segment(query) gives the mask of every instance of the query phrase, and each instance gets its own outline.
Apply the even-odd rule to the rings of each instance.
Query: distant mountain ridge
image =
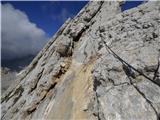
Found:
[[[15,71],[10,70],[10,69],[5,67],[4,69],[2,66],[0,70],[1,74],[1,89],[2,95],[14,81],[16,78],[16,76],[17,72]]]
[[[33,59],[35,56],[36,55],[30,55],[20,58],[9,60],[3,60],[1,61],[2,67],[7,67],[11,69],[11,70],[20,71],[21,70],[28,65],[29,65],[29,64]]]

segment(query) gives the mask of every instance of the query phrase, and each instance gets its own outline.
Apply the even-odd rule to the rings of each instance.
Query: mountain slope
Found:
[[[111,2],[89,2],[74,19],[68,19],[65,23],[34,59],[28,67],[20,73],[16,81],[6,92],[2,97],[2,120],[16,119],[33,119],[31,120],[40,119],[71,119],[75,120],[79,119],[106,120],[158,120],[160,112],[160,74],[159,62],[160,31],[159,32],[160,24],[160,2],[149,2],[139,6],[139,7],[123,12],[120,11],[120,2]]]

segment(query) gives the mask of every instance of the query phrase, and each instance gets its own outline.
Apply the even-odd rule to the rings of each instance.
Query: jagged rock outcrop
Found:
[[[74,19],[68,19],[60,29],[45,46],[26,69],[20,73],[16,81],[6,92],[2,97],[2,120],[22,120],[36,120],[34,119],[43,120],[57,119],[66,120],[80,120],[84,119],[91,120],[159,120],[160,118],[160,52],[159,48],[160,44],[160,2],[148,2],[143,4],[136,8],[121,12],[120,9],[121,2],[107,1],[109,2],[89,2]]]

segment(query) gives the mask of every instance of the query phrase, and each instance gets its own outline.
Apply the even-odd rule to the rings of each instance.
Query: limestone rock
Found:
[[[80,120],[84,119],[91,120],[160,120],[160,47],[160,30],[159,32],[160,24],[160,2],[156,1],[153,2],[149,1],[135,8],[122,12],[120,10],[120,6],[123,2],[104,1],[106,2],[95,2],[91,1],[72,19],[68,19],[60,29],[38,54],[27,68],[20,72],[15,83],[2,95],[2,115],[1,120],[22,120],[47,120],[51,119],[70,120]]]
[[[70,39],[66,37],[61,36],[63,37],[61,38],[60,39],[57,44],[56,47],[56,53],[57,51],[60,55],[61,56],[68,56],[72,54],[72,44],[73,44],[71,39]]]

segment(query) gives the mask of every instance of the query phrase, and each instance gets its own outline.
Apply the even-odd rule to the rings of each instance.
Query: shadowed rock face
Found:
[[[109,2],[89,2],[79,13],[74,19],[68,19],[59,30],[34,59],[28,67],[19,74],[16,81],[2,96],[2,120],[36,120],[34,119],[43,120],[57,119],[64,120],[85,120],[83,119],[92,120],[158,120],[160,116],[160,67],[160,53],[159,49],[160,43],[160,15],[160,2],[148,2],[143,4],[136,8],[128,10],[124,12],[120,12],[120,3],[111,1]]]

